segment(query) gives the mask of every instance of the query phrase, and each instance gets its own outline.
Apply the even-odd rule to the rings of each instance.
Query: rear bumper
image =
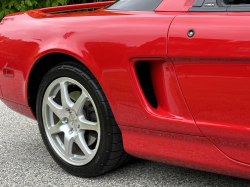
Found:
[[[34,114],[33,113],[32,109],[28,106],[24,105],[8,100],[4,99],[5,98],[0,98],[1,101],[7,106],[11,109],[19,113],[32,119],[36,120],[36,118]]]

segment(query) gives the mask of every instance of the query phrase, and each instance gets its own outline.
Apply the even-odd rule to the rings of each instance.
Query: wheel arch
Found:
[[[62,52],[51,52],[45,54],[38,58],[32,66],[30,71],[28,75],[28,79],[26,88],[27,90],[27,98],[28,104],[31,108],[34,115],[35,117],[36,115],[36,98],[38,93],[39,87],[40,84],[43,78],[50,69],[56,65],[67,61],[73,61],[78,63],[87,68],[93,73],[85,64],[87,64],[77,58],[69,54]],[[94,76],[98,79],[95,75]]]

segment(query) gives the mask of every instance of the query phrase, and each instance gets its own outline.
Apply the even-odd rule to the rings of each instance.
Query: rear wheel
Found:
[[[37,117],[41,134],[44,142],[50,154],[59,165],[68,172],[75,175],[85,177],[91,177],[99,175],[117,167],[123,164],[129,160],[130,156],[124,151],[120,129],[116,123],[105,95],[96,79],[88,69],[74,62],[67,62],[59,65],[51,69],[44,78],[40,86],[37,99]]]

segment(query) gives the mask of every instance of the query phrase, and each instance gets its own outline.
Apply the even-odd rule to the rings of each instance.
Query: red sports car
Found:
[[[75,176],[90,177],[99,175],[125,164],[132,156],[155,161],[212,172],[250,179],[250,24],[250,0],[120,0],[47,8],[12,14],[5,17],[0,23],[0,89],[1,100],[10,108],[24,115],[37,120],[43,141],[54,160],[64,169]],[[93,11],[78,11],[84,9],[92,9],[97,7],[103,7]]]

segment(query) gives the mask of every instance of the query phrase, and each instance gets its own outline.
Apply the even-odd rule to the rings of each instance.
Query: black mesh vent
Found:
[[[145,95],[145,96],[152,107],[157,108],[158,108],[158,105],[155,93],[152,82],[150,71],[150,67],[148,63],[146,62],[138,62],[136,65],[136,69],[139,81],[141,85],[143,91]]]

